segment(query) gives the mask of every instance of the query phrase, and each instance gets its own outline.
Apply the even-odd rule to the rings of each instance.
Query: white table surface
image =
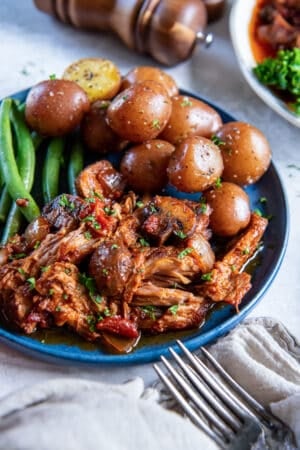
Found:
[[[252,91],[245,82],[237,65],[230,40],[228,26],[228,14],[223,19],[210,27],[215,36],[214,44],[209,50],[197,49],[190,60],[167,70],[177,81],[179,86],[198,92],[202,96],[216,103],[240,120],[247,121],[259,127],[265,134],[270,142],[273,153],[273,159],[279,171],[287,193],[290,209],[291,226],[289,243],[283,263],[272,285],[264,297],[251,314],[253,316],[271,316],[281,321],[300,340],[300,145],[300,130],[293,127],[266,106]],[[130,51],[115,37],[107,33],[82,32],[65,25],[38,11],[30,0],[0,0],[0,47],[1,51],[0,78],[0,98],[8,95],[49,77],[53,72],[59,76],[67,65],[80,58],[91,56],[108,58],[114,61],[124,74],[135,65],[157,65],[150,57],[142,56]],[[69,374],[111,382],[121,382],[139,374],[148,383],[156,378],[151,365],[139,365],[125,368],[115,367],[101,367],[92,370],[85,368],[74,367],[60,370],[57,366],[40,365],[33,359],[26,357],[0,343],[0,369],[5,380],[1,385],[1,395],[23,385],[62,374],[67,377]],[[20,367],[20,371],[11,371],[11,366]]]

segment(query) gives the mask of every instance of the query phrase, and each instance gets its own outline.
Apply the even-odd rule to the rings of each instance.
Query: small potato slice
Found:
[[[91,103],[97,100],[108,100],[114,97],[118,93],[121,83],[121,76],[119,71],[115,64],[109,60],[98,58],[85,58],[77,61],[68,66],[64,72],[63,78],[67,80],[71,80],[79,84],[86,93]]]

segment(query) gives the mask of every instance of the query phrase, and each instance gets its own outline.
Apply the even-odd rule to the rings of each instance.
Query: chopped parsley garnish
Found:
[[[212,279],[212,272],[207,272],[209,273],[202,274],[201,279],[203,281],[211,281]]]
[[[250,248],[249,247],[245,247],[242,252],[244,255],[248,255],[250,252]]]
[[[188,255],[189,254],[193,252],[193,248],[187,248],[183,250],[178,254],[178,259],[182,259]]]
[[[60,206],[69,208],[70,210],[74,210],[75,208],[75,206],[73,202],[69,202],[71,201],[67,198],[66,194],[62,194],[60,199],[59,200],[59,204]]]
[[[30,286],[30,290],[31,290],[35,288],[35,285],[36,281],[34,277],[31,277],[26,280]]]
[[[225,142],[218,137],[217,135],[213,135],[212,137],[211,135],[211,140],[214,144],[218,146],[225,145]]]
[[[49,289],[48,294],[48,295],[52,296],[54,294],[54,290],[53,288]]]
[[[253,212],[259,216],[262,217],[263,215],[261,211],[257,208],[256,209],[255,208]]]
[[[22,275],[25,276],[26,274],[23,268],[18,268],[18,272]]]
[[[157,319],[156,318],[155,312],[156,308],[154,306],[150,305],[146,306],[141,307],[141,310],[146,314],[153,320]]]
[[[63,295],[63,299],[66,299],[64,300],[68,299],[69,296],[67,296],[69,295],[64,293]]]
[[[160,123],[158,119],[154,119],[152,122],[152,128],[155,128],[160,129]]]
[[[158,212],[157,208],[153,205],[151,204],[150,203],[149,208],[151,213],[153,214]]]
[[[40,241],[37,241],[34,246],[34,249],[36,249],[40,247],[41,243]]]
[[[85,239],[90,240],[92,237],[91,233],[88,231],[84,233],[84,235]]]
[[[42,273],[43,273],[49,270],[50,266],[41,266],[40,269]]]
[[[259,202],[262,203],[267,203],[267,198],[265,197],[260,197]]]
[[[94,302],[98,304],[102,302],[102,298],[97,292],[96,283],[94,279],[95,278],[89,277],[84,273],[80,273],[78,279],[79,283],[85,286],[88,291],[90,297]]]
[[[11,260],[16,259],[21,259],[27,256],[25,253],[16,253],[14,254],[9,256],[10,261]]]
[[[61,306],[58,305],[55,309],[55,311],[60,312],[62,310]]]
[[[181,103],[180,105],[183,107],[193,106],[192,105],[192,103],[190,99],[186,97],[185,97]]]
[[[50,80],[55,80],[56,78],[56,74],[50,74],[49,77]]]
[[[117,249],[120,247],[116,244],[112,244],[111,247],[111,249]]]
[[[103,314],[106,318],[107,317],[111,316],[111,312],[110,312],[109,308],[106,307],[103,312]]]
[[[278,90],[284,91],[293,97],[293,101],[290,105],[296,114],[300,116],[300,48],[296,48],[279,50],[275,58],[267,58],[261,63],[256,66],[253,70],[254,73],[260,82],[265,85],[269,86]]]
[[[93,332],[95,331],[96,322],[97,322],[95,317],[91,315],[87,316],[86,320],[88,324],[89,328],[90,331]]]
[[[215,183],[215,187],[218,189],[222,186],[222,182],[220,177],[218,177]]]
[[[109,216],[112,216],[116,214],[116,211],[114,209],[107,207],[105,207],[103,208],[105,213]]]
[[[206,213],[207,209],[207,205],[205,201],[204,202],[204,198],[200,203],[200,212],[204,214]]]
[[[171,312],[172,315],[176,315],[179,307],[178,303],[177,305],[174,305],[168,308],[168,311]]]
[[[85,201],[89,203],[95,203],[96,199],[95,201],[95,197],[89,197],[85,198]]]
[[[70,275],[72,271],[71,270],[70,268],[65,268],[64,270],[65,274]]]
[[[144,205],[145,204],[141,201],[137,201],[136,204],[136,205],[138,208],[142,208]]]
[[[86,216],[83,220],[82,218],[82,222],[90,222],[94,229],[96,230],[101,229],[101,226],[93,215],[88,215],[90,216]]]
[[[149,242],[145,239],[143,238],[139,238],[139,242],[141,246],[145,247],[149,247],[150,246]]]
[[[174,234],[181,239],[184,239],[188,236],[181,230],[176,230],[175,229]]]
[[[231,271],[234,272],[236,271],[236,266],[235,265],[231,265]]]

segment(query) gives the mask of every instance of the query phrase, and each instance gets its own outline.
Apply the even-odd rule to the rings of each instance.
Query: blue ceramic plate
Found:
[[[218,307],[209,314],[205,323],[202,327],[181,338],[190,350],[213,341],[230,330],[243,320],[258,303],[272,283],[280,266],[286,249],[289,229],[289,222],[287,200],[276,168],[271,164],[270,168],[260,181],[253,186],[248,187],[247,191],[250,197],[252,209],[258,208],[262,209],[262,205],[259,200],[262,196],[267,198],[265,213],[273,216],[264,236],[264,248],[261,254],[261,260],[259,266],[254,270],[251,289],[245,297],[240,307],[240,311],[238,315],[234,308],[228,305],[222,307]],[[0,327],[0,339],[12,347],[47,360],[73,363],[104,364],[122,364],[144,363],[158,359],[160,355],[167,354],[169,345],[175,345],[176,335],[165,335],[163,339],[151,340],[145,340],[144,345],[136,348],[131,354],[117,355],[108,354],[95,346],[91,347],[85,344],[75,343],[70,344],[63,340],[58,343],[44,343],[35,338],[14,333]],[[237,120],[217,106],[203,99],[219,112],[224,122]],[[27,91],[23,91],[12,96],[22,101],[26,98]],[[186,91],[180,91],[185,95],[191,95],[202,100],[199,96]],[[172,192],[172,195],[177,195],[184,198],[186,195]]]

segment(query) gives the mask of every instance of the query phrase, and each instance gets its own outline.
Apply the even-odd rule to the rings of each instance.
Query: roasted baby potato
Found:
[[[125,76],[122,81],[121,90],[123,90],[138,82],[141,82],[149,80],[155,81],[160,83],[164,86],[170,97],[178,94],[178,88],[176,83],[174,79],[170,75],[158,68],[149,66],[139,66],[129,71]]]
[[[114,98],[107,110],[108,123],[115,132],[124,139],[130,141],[139,143],[147,140],[156,138],[165,127],[171,113],[171,101],[164,87],[160,84],[154,81],[146,81],[144,82],[135,84],[121,92],[118,96]]]
[[[207,203],[211,206],[212,210],[210,217],[210,226],[214,234],[221,236],[228,237],[236,235],[249,224],[251,215],[249,197],[243,189],[234,183],[222,182],[220,186],[211,188],[204,193]]]
[[[89,110],[90,104],[86,94],[80,86],[73,81],[55,79],[43,81],[32,87],[26,99],[25,115],[28,125],[39,134],[47,136],[61,136],[67,134],[79,125],[84,114]]]
[[[184,139],[172,155],[170,159],[169,165],[167,170],[170,183],[179,190],[185,192],[198,192],[206,189],[215,183],[222,174],[223,168],[223,162],[220,150],[212,141],[203,137],[195,136]]]
[[[271,157],[271,152],[269,144],[266,138],[260,130],[250,124],[242,122],[229,122],[224,125],[216,134],[220,141],[219,147],[221,148],[224,164],[224,171],[222,176],[224,180],[241,185],[246,185],[255,183],[266,171],[270,165]]]
[[[92,151],[100,154],[104,154],[113,151],[119,151],[123,149],[126,144],[126,142],[119,137],[111,128],[107,123],[106,118],[107,109],[110,103],[109,101],[99,100],[92,104],[89,112],[84,117],[81,124],[81,132],[85,145]]]
[[[172,112],[169,120],[166,126],[162,132],[160,138],[174,144],[177,144],[187,137],[194,136],[201,136],[209,138],[222,126],[222,119],[216,111],[208,105],[201,101],[192,97],[180,95],[172,97]]]
[[[97,100],[105,100],[113,98],[118,93],[121,82],[121,76],[119,71],[115,64],[109,60],[98,58],[84,58],[86,59],[81,59],[73,63],[64,71],[63,78],[67,80],[71,80],[79,84],[86,93],[91,103]]]
[[[173,145],[165,141],[159,140],[150,140],[142,144],[134,146],[127,151],[121,162],[120,169],[127,181],[130,187],[140,193],[150,193],[159,192],[168,182],[167,169],[171,155],[175,149]]]

